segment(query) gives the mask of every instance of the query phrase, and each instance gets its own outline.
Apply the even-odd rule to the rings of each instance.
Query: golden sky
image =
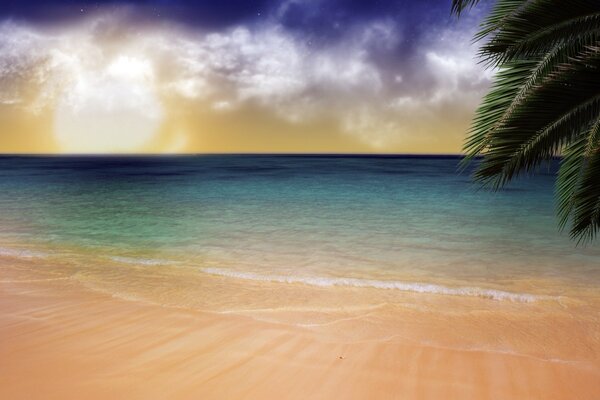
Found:
[[[337,40],[315,46],[297,34],[285,29],[275,18],[261,24],[241,24],[213,31],[185,28],[176,24],[130,25],[128,14],[113,10],[55,26],[47,26],[9,20],[0,21],[0,153],[215,153],[273,152],[380,153],[459,153],[475,106],[488,85],[491,74],[476,63],[470,39],[475,24],[469,22],[452,24],[420,38],[406,58],[397,53],[402,34],[398,26],[386,20],[367,20]]]

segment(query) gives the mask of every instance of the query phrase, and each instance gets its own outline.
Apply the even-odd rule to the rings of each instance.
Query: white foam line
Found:
[[[112,256],[109,258],[116,262],[129,264],[144,265],[166,265],[173,264],[176,262],[166,260],[154,259],[134,258],[130,257]]]
[[[48,254],[43,252],[28,250],[18,249],[4,248],[0,248],[0,257],[26,258],[44,258],[48,256]]]
[[[510,292],[498,290],[473,287],[459,287],[455,288],[434,284],[397,281],[387,281],[364,279],[336,277],[300,277],[276,275],[262,275],[251,273],[231,271],[217,268],[203,268],[202,271],[208,274],[216,275],[233,278],[257,281],[262,281],[293,284],[298,283],[314,286],[325,287],[339,286],[396,290],[419,293],[424,293],[459,296],[477,297],[501,301],[508,301],[528,303],[536,301],[539,297],[531,294]]]

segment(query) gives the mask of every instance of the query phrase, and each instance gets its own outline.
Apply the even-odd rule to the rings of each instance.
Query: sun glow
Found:
[[[53,153],[272,152],[456,152],[460,150],[469,119],[491,78],[474,63],[469,65],[473,50],[467,39],[472,36],[470,29],[443,29],[449,40],[442,43],[434,38],[424,37],[412,59],[420,64],[387,65],[382,56],[393,50],[400,37],[391,21],[364,21],[349,33],[321,46],[311,46],[297,33],[275,19],[263,24],[240,24],[207,31],[177,24],[144,25],[132,30],[131,15],[124,9],[105,12],[59,26],[34,27],[24,23],[0,21],[0,117],[3,135],[0,152]]]
[[[134,152],[141,149],[156,135],[164,114],[162,105],[153,86],[154,76],[151,63],[144,59],[120,55],[104,68],[98,71],[91,70],[77,73],[70,85],[58,100],[55,115],[54,127],[56,138],[62,150],[66,152],[77,153],[125,152]]]

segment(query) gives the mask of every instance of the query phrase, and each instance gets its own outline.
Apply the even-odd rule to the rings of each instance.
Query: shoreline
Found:
[[[56,398],[201,399],[245,398],[252,399],[284,398],[351,399],[380,398],[453,399],[519,398],[540,399],[594,399],[600,397],[600,363],[548,361],[525,355],[409,343],[403,340],[350,341],[295,326],[265,322],[245,316],[169,308],[120,299],[92,291],[73,281],[56,279],[48,281],[0,283],[0,397],[14,399]]]

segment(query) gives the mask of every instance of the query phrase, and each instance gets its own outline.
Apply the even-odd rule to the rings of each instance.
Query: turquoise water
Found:
[[[321,285],[366,287],[472,295],[527,301],[537,295],[561,295],[566,288],[600,289],[600,246],[576,247],[566,234],[558,233],[553,197],[554,167],[495,193],[480,190],[470,182],[468,173],[458,174],[458,157],[247,156],[214,156],[138,157],[0,157],[0,257],[41,258],[60,255],[80,263],[81,272],[93,261],[95,268],[133,268],[153,274],[159,269],[182,266],[199,276],[216,275],[230,279]]]

